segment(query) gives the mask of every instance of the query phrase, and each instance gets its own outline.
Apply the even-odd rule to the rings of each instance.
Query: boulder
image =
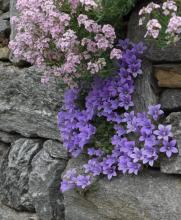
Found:
[[[181,110],[181,89],[167,89],[163,91],[160,97],[160,101],[159,102],[162,106],[162,108],[166,111],[171,112]]]
[[[158,100],[157,93],[157,88],[156,88],[153,76],[153,71],[152,64],[147,60],[143,60],[142,67],[143,74],[136,79],[135,84],[135,91],[133,95],[133,100],[135,107],[136,112],[138,112],[147,111],[149,105],[153,105],[157,103],[157,98]]]
[[[162,174],[156,170],[147,170],[137,176],[125,176],[121,175],[114,178],[110,181],[106,178],[101,178],[96,183],[95,187],[81,194],[76,191],[68,191],[64,193],[65,207],[65,220],[90,220],[94,219],[99,220],[152,220],[150,219],[159,220],[180,220],[181,212],[180,203],[181,205],[181,184],[180,177]],[[68,169],[78,166],[80,168],[83,164],[80,159],[75,159],[72,161],[72,158],[69,162]]]
[[[1,141],[8,144],[12,143],[18,139],[19,139],[22,137],[18,134],[13,134],[1,131],[0,132],[0,141]]]
[[[9,10],[10,2],[10,0],[0,0],[0,6],[1,10],[6,12],[7,11]]]
[[[49,140],[49,141],[45,142],[41,151],[33,158],[32,163],[32,171],[30,175],[29,186],[29,191],[32,196],[32,200],[39,217],[43,220],[60,220],[64,219],[64,212],[63,197],[59,189],[61,179],[61,175],[66,166],[67,154],[65,150],[61,144],[57,142]]]
[[[18,212],[12,209],[7,207],[0,203],[0,219],[3,220],[40,220],[35,213],[22,212]]]
[[[154,70],[155,76],[158,81],[158,83],[159,87],[174,88],[181,88],[181,65],[179,64],[166,64],[162,65],[156,65],[154,66]]]
[[[39,139],[31,139],[21,138],[16,141],[12,144],[11,148],[8,153],[4,156],[0,170],[0,199],[3,204],[16,210],[21,211],[36,212],[37,216],[42,220],[60,220],[64,219],[64,210],[63,197],[59,189],[61,179],[61,175],[64,170],[65,169],[68,157],[66,151],[60,143],[56,141],[48,140],[43,145],[43,141]],[[1,143],[0,145],[0,154],[1,152]]]
[[[0,60],[1,60],[5,61],[9,59],[9,48],[7,47],[4,47],[0,48]]]
[[[173,113],[172,113],[167,117],[166,122],[172,125],[173,134],[177,141],[177,145],[179,152],[179,153],[170,159],[169,160],[165,158],[166,159],[162,159],[160,163],[161,171],[161,172],[171,174],[181,174],[181,112],[175,112]]]
[[[8,20],[6,20],[0,19],[0,38],[8,38],[9,37],[10,29],[10,25]]]
[[[59,110],[62,106],[64,90],[64,86],[59,79],[52,78],[47,86],[41,83],[41,74],[36,71],[34,67],[26,68],[19,68],[7,63],[0,63],[0,130],[7,132],[15,132],[20,134],[26,137],[42,137],[48,139],[53,139],[60,140],[57,124],[57,114]]]
[[[2,13],[2,16],[0,12],[0,19],[5,20],[10,20],[10,12],[9,11],[5,13]]]
[[[6,154],[9,149],[9,145],[2,142],[0,142],[0,166],[4,155]]]
[[[41,148],[40,140],[34,140],[22,138],[17,140],[14,144],[13,143],[9,152],[3,159],[2,164],[0,168],[0,194],[2,199],[2,203],[16,210],[21,211],[27,211],[34,212],[35,210],[31,200],[31,197],[29,193],[29,184],[28,186],[29,176],[32,168],[31,166],[31,162],[33,158]]]
[[[127,36],[131,41],[136,42],[140,42],[140,41],[145,43],[147,47],[147,49],[144,55],[147,58],[151,61],[156,62],[176,62],[181,61],[181,52],[180,54],[181,48],[181,41],[179,41],[176,45],[172,45],[165,47],[164,48],[158,45],[155,40],[148,40],[144,38],[146,31],[144,27],[138,25],[139,21],[139,17],[138,14],[140,9],[144,6],[145,6],[145,3],[148,4],[148,1],[144,2],[142,0],[141,4],[142,3],[139,7],[135,8],[130,17],[129,23],[128,26],[128,32]]]

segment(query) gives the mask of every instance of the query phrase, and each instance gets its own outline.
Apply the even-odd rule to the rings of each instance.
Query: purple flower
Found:
[[[136,163],[141,160],[142,156],[142,150],[136,147],[135,147],[132,153],[131,155],[130,153],[130,157],[133,158],[133,162]]]
[[[64,192],[75,188],[76,187],[75,183],[70,182],[66,180],[62,180],[60,188],[61,192]]]
[[[116,166],[113,166],[109,167],[103,167],[103,174],[107,175],[108,180],[111,180],[113,176],[117,176],[116,170]]]
[[[150,166],[153,166],[154,163],[158,158],[157,150],[156,149],[151,147],[148,147],[142,150],[142,156],[141,160],[143,161],[143,165],[144,164],[148,163]]]
[[[163,140],[163,145],[160,149],[160,152],[166,153],[167,157],[170,158],[171,157],[173,153],[178,153],[178,149],[176,147],[176,140],[167,141]]]
[[[91,184],[90,178],[92,177],[89,176],[79,175],[76,180],[76,185],[81,188],[84,189]]]
[[[95,148],[88,148],[88,155],[91,156],[95,155]]]
[[[155,129],[154,134],[158,136],[157,137],[159,140],[162,139],[166,141],[168,141],[170,137],[173,137],[173,135],[171,131],[172,126],[171,125],[167,125],[165,126],[161,124],[158,126],[158,130],[156,130]]]
[[[163,114],[164,113],[161,109],[160,111],[161,105],[160,104],[153,106],[149,106],[148,109],[149,109],[148,114],[151,115],[154,120],[158,120],[159,116]]]
[[[142,165],[138,163],[128,162],[128,173],[130,174],[135,173],[133,174],[137,175],[139,170],[140,170],[141,166]]]
[[[118,162],[118,170],[122,172],[124,174],[128,171],[129,167],[128,168],[128,163],[132,160],[127,156],[120,156]]]
[[[85,171],[85,173],[92,173],[94,177],[95,176],[100,175],[101,171],[102,173],[102,169],[101,164],[97,161],[98,160],[94,158],[94,159],[89,160],[88,162],[89,163],[84,165]]]

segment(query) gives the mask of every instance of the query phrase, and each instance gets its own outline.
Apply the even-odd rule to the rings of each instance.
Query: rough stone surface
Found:
[[[167,123],[172,124],[172,128],[175,139],[176,137],[177,143],[177,144],[179,151],[178,155],[177,155],[173,157],[169,160],[167,159],[163,159],[160,164],[161,170],[161,172],[165,173],[174,174],[181,174],[181,112],[174,112],[169,115],[166,120]]]
[[[10,12],[9,11],[5,13],[4,12],[1,16],[0,14],[0,19],[5,20],[9,20],[10,18]]]
[[[144,60],[142,64],[142,68],[143,74],[136,79],[135,86],[135,90],[133,99],[134,101],[136,112],[147,111],[149,105],[153,105],[157,103],[157,100],[158,98],[156,94],[157,93],[157,89],[154,84],[153,74],[152,73],[153,71],[152,66],[150,62],[146,60]]]
[[[39,217],[43,220],[60,220],[64,219],[64,212],[63,197],[59,190],[60,183],[61,179],[61,175],[64,169],[65,169],[67,156],[66,157],[65,151],[62,145],[52,141],[47,141],[44,145],[42,150],[35,156],[32,162],[32,171],[30,175],[30,179],[29,184],[30,188],[29,191],[32,196],[33,203],[37,212]]]
[[[0,60],[8,60],[9,58],[9,51],[8,47],[2,47],[4,48],[0,48]]]
[[[21,69],[5,63],[0,63],[0,130],[8,132],[14,132],[19,133],[23,136],[28,137],[32,136],[35,137],[43,137],[47,139],[55,139],[59,140],[59,132],[57,126],[57,113],[62,105],[63,97],[63,85],[59,79],[52,79],[48,85],[44,85],[40,83],[41,74],[38,74],[33,67],[29,68]]]
[[[0,166],[4,155],[6,154],[9,149],[9,145],[2,142],[0,142]]]
[[[160,48],[162,47],[157,46],[156,41],[150,41],[149,39],[149,42],[145,40],[144,36],[146,32],[146,30],[138,25],[139,16],[138,15],[139,9],[146,5],[144,4],[141,5],[141,6],[134,10],[130,18],[128,28],[128,38],[134,42],[140,42],[140,41],[144,42],[147,46],[148,47],[146,52],[145,53],[145,57],[152,61],[156,62],[160,62],[167,61],[172,62],[181,61],[181,52],[180,54],[181,48],[181,41],[174,46],[173,45],[165,48]]]
[[[163,91],[160,97],[160,101],[159,101],[162,106],[163,109],[170,112],[172,111],[176,111],[181,110],[181,89],[167,89]]]
[[[40,149],[41,145],[39,140],[35,140],[27,139],[22,138],[22,139],[17,140],[14,144],[13,143],[9,152],[3,160],[0,169],[0,192],[3,204],[13,208],[19,211],[34,211],[34,207],[32,204],[31,197],[28,191],[29,187],[28,183],[31,170],[32,169],[31,162],[33,158]]]
[[[10,26],[9,21],[0,19],[0,36],[1,38],[5,38],[9,36],[10,30]]]
[[[155,72],[155,76],[158,81],[158,83],[159,87],[176,88],[181,88],[181,66],[180,64],[174,65],[168,64],[164,64],[166,65],[155,65],[154,68]]]
[[[109,181],[105,178],[100,179],[96,184],[96,188],[88,190],[84,194],[80,194],[74,191],[68,191],[64,193],[65,207],[65,220],[94,220],[92,219],[100,220],[173,220],[180,220],[181,212],[180,203],[181,205],[181,184],[180,177],[162,174],[158,171],[151,171],[147,170],[138,176],[120,176],[115,178],[111,181]],[[80,167],[82,163],[78,158],[77,163],[75,161],[68,166],[68,168],[73,168],[80,163]]]
[[[0,0],[0,7],[2,11],[8,11],[9,9],[10,4],[10,0]]]
[[[16,212],[15,210],[11,209],[6,206],[5,206],[0,203],[0,219],[3,220],[40,220],[37,216],[37,215],[33,213],[23,212],[19,213],[21,212]]]
[[[49,153],[52,158],[59,159],[63,159],[67,160],[68,157],[66,149],[64,148],[62,144],[56,141],[50,140],[49,140],[45,142],[43,146],[44,150]]]
[[[4,142],[5,143],[9,143],[7,144],[12,143],[18,139],[19,139],[22,137],[18,134],[13,134],[1,131],[0,132],[0,141]]]

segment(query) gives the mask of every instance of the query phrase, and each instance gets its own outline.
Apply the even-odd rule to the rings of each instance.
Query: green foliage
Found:
[[[98,20],[102,23],[108,23],[114,26],[117,32],[118,36],[119,37],[123,35],[122,33],[124,28],[123,17],[127,15],[128,15],[135,5],[137,1],[138,0],[101,0],[102,9],[100,13],[98,13]]]
[[[115,134],[114,125],[113,123],[108,123],[105,119],[104,117],[96,117],[96,119],[94,121],[95,124],[94,125],[96,128],[96,132],[95,136],[92,141],[93,142],[95,147],[98,148],[102,149],[104,152],[108,154],[112,152],[112,147],[111,140],[113,135]]]

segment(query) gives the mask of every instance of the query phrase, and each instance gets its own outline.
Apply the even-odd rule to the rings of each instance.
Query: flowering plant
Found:
[[[76,157],[83,153],[87,154],[89,158],[88,163],[84,165],[84,173],[79,173],[74,169],[67,172],[64,176],[61,185],[61,190],[64,191],[78,187],[84,189],[91,184],[93,177],[101,175],[106,175],[109,180],[120,173],[125,174],[133,174],[137,175],[145,166],[153,166],[161,154],[165,154],[169,158],[178,151],[176,147],[176,142],[173,138],[170,125],[159,124],[158,119],[164,114],[159,105],[151,106],[150,105],[147,112],[137,113],[133,111],[134,103],[132,97],[134,90],[134,79],[142,73],[141,66],[142,61],[141,57],[145,49],[142,43],[134,44],[127,39],[123,41],[119,41],[115,48],[114,45],[116,38],[116,34],[113,26],[104,23],[105,14],[103,14],[101,19],[100,13],[106,5],[109,5],[107,0],[97,1],[90,0],[17,0],[17,8],[20,14],[11,20],[16,26],[17,34],[14,40],[10,42],[10,47],[17,58],[24,59],[35,65],[45,73],[42,81],[47,82],[51,74],[61,77],[71,88],[65,93],[63,110],[58,115],[58,124],[63,142],[64,146],[72,157]],[[161,25],[158,20],[151,19],[147,25],[148,30],[146,36],[151,36],[157,38],[161,29]],[[159,5],[152,3],[140,11],[141,18],[140,25],[142,25],[151,14],[155,15],[154,10],[161,9]],[[172,1],[167,1],[162,8],[167,16],[171,16],[175,19],[173,15],[177,10],[175,3]],[[123,0],[115,0],[114,6],[121,2],[126,2]],[[132,5],[134,1],[130,0],[126,3]],[[175,32],[177,36],[180,33]],[[91,82],[87,80],[91,78]]]
[[[127,40],[120,41],[118,45],[122,52],[122,56],[119,61],[118,70],[113,76],[104,80],[96,78],[91,88],[88,92],[84,99],[85,100],[84,107],[80,108],[77,101],[79,97],[79,90],[75,89],[69,90],[65,95],[65,109],[58,114],[58,121],[64,145],[73,157],[76,157],[82,153],[88,154],[89,158],[88,163],[84,165],[84,173],[78,174],[75,169],[69,171],[64,175],[60,190],[65,191],[77,187],[83,189],[90,185],[94,177],[103,174],[110,180],[119,173],[137,174],[142,170],[144,165],[151,166],[159,159],[160,154],[165,154],[169,159],[175,153],[177,153],[176,142],[173,138],[170,125],[166,125],[158,124],[158,119],[163,113],[159,105],[149,106],[148,112],[136,113],[132,109],[134,105],[132,98],[134,90],[134,80],[138,75],[142,73],[141,68],[141,62],[140,57],[145,48],[142,43],[134,44]]]
[[[142,8],[139,12],[140,20],[139,19],[139,24],[140,26],[145,25],[147,30],[144,38],[148,37],[152,38],[157,39],[159,45],[164,46],[171,43],[175,43],[180,40],[181,30],[181,19],[179,11],[179,8],[174,0],[168,0],[161,4],[156,4],[152,2],[147,5],[147,6]]]
[[[65,83],[72,87],[76,85],[77,81],[76,80],[99,72],[103,70],[108,71],[105,67],[110,62],[110,54],[116,37],[114,28],[108,24],[98,24],[93,15],[96,11],[101,10],[101,6],[95,0],[63,0],[59,1],[49,0],[32,0],[28,1],[24,0],[18,0],[16,5],[19,12],[19,16],[13,17],[11,21],[15,24],[17,30],[17,34],[14,40],[11,41],[9,45],[14,54],[18,58],[23,59],[37,66],[44,71],[43,82],[47,82],[51,74],[61,76]],[[115,50],[113,50],[111,57],[113,57]]]

